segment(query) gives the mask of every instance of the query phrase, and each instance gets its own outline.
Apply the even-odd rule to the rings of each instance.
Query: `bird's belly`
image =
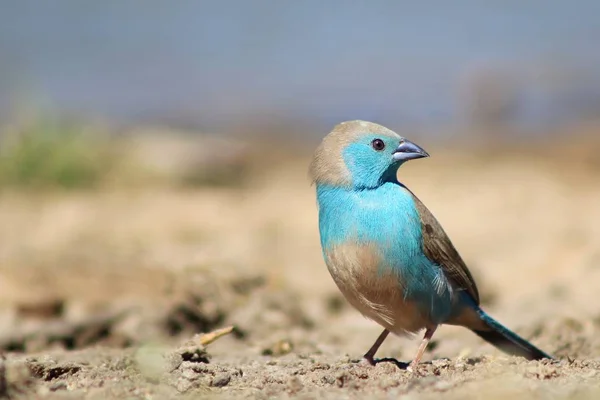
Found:
[[[433,325],[428,315],[422,312],[422,308],[416,302],[406,298],[401,279],[393,270],[380,270],[379,265],[379,257],[374,248],[368,245],[344,244],[337,244],[326,251],[326,262],[331,275],[340,290],[349,303],[366,317],[373,320],[392,332],[398,334],[412,333]]]

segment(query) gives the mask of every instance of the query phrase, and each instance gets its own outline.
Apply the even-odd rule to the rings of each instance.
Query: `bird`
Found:
[[[413,336],[424,329],[423,338],[407,370],[416,370],[432,337],[441,324],[464,326],[503,352],[530,360],[553,359],[550,355],[536,347],[494,319],[481,308],[479,291],[470,271],[438,221],[414,193],[398,180],[398,168],[407,161],[430,157],[424,149],[384,126],[371,122],[354,120],[340,123],[321,141],[310,162],[309,175],[316,188],[320,239],[323,258],[333,280],[347,301],[364,316],[382,326],[384,330],[363,357],[371,365],[376,365],[375,354],[390,333],[400,336]]]

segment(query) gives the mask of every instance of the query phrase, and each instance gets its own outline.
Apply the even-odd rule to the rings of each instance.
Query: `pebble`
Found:
[[[228,385],[231,379],[231,374],[229,373],[221,373],[217,375],[216,375],[212,381],[212,382],[211,386],[218,387],[223,387]]]

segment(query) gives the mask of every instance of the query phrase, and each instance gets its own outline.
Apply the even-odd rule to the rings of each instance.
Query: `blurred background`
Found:
[[[111,1],[93,5],[67,0],[50,3],[24,0],[3,2],[0,20],[2,57],[0,91],[2,118],[9,118],[24,108],[33,107],[58,114],[122,124],[158,124],[223,133],[253,125],[305,125],[315,138],[341,119],[355,118],[385,121],[388,125],[427,127],[428,131],[444,130],[450,125],[492,122],[542,129],[583,119],[595,119],[600,108],[600,53],[596,51],[600,28],[597,17],[600,7],[596,2],[583,0],[573,4],[543,1],[488,3],[461,1],[451,5],[398,1],[359,2],[329,1],[279,2],[270,0],[244,1],[180,1],[176,6],[159,1]],[[286,130],[278,127],[276,135],[285,136]]]
[[[545,336],[531,324],[557,314],[600,316],[598,301],[590,301],[600,276],[600,50],[600,2],[518,1],[493,2],[327,1],[104,1],[100,2],[7,0],[0,2],[0,349],[25,352],[81,348],[100,343],[120,347],[209,330],[230,323],[239,327],[239,347],[254,346],[266,354],[335,346],[360,355],[379,329],[346,307],[321,261],[314,194],[306,173],[310,154],[323,136],[338,122],[357,118],[382,123],[423,146],[433,157],[403,167],[399,175],[436,214],[478,277],[486,304],[509,325],[534,331],[548,350],[584,354],[597,344],[558,344],[555,333]],[[461,337],[435,348],[436,354],[448,355],[467,338],[449,328],[447,335]],[[397,357],[408,357],[397,339],[382,350]],[[284,339],[290,345],[272,347]]]

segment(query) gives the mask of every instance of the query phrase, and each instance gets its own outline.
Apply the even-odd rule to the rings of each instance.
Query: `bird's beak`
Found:
[[[405,161],[427,157],[430,155],[423,149],[419,146],[405,139],[403,139],[399,145],[393,153],[394,160],[399,161]]]

